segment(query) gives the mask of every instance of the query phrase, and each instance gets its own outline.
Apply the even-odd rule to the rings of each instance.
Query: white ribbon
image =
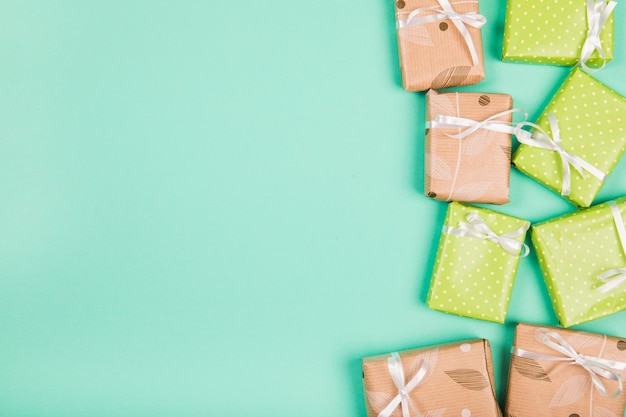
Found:
[[[513,346],[512,353],[517,356],[533,359],[564,362],[571,365],[576,365],[581,367],[588,372],[597,391],[602,395],[606,397],[616,398],[622,393],[623,385],[620,373],[617,371],[622,371],[626,370],[626,363],[584,355],[579,353],[561,336],[557,333],[551,331],[544,334],[542,340],[543,344],[560,353],[565,356],[553,356],[541,354],[514,347]],[[609,395],[600,377],[618,382],[618,388],[613,394]]]
[[[414,414],[419,417],[419,415],[416,411],[409,396],[410,392],[421,383],[425,376],[428,369],[428,363],[424,361],[415,376],[413,376],[409,382],[405,384],[405,379],[404,372],[401,360],[397,352],[393,352],[388,359],[388,369],[391,377],[399,392],[384,409],[379,413],[378,417],[389,417],[398,406],[401,405],[403,417],[410,417],[409,406],[413,409]]]
[[[486,22],[486,18],[475,12],[459,13],[455,11],[448,0],[438,0],[440,7],[436,6],[420,8],[413,10],[408,16],[406,20],[397,19],[397,25],[398,29],[408,26],[416,26],[428,23],[446,20],[451,20],[463,37],[467,45],[472,58],[473,66],[477,66],[480,63],[476,49],[466,25],[478,28],[482,27]],[[417,16],[426,12],[434,12],[424,16]]]
[[[611,269],[605,272],[598,277],[599,280],[606,283],[597,289],[604,294],[616,288],[626,281],[626,267],[624,268],[617,268]],[[615,202],[610,202],[609,205],[611,209],[613,218],[617,229],[623,253],[626,255],[626,228],[621,214],[619,208]]]
[[[548,118],[552,134],[552,138],[539,126],[533,123],[527,122],[519,123],[516,128],[515,134],[519,142],[531,146],[557,152],[560,158],[562,167],[562,188],[561,195],[568,196],[571,190],[571,179],[570,164],[583,178],[587,178],[584,171],[586,171],[603,182],[606,175],[600,170],[580,157],[570,152],[565,151],[562,145],[558,121],[554,113],[549,113]],[[530,126],[535,130],[532,132],[520,129],[524,126]]]
[[[583,45],[579,63],[581,67],[588,71],[593,72],[600,70],[606,65],[606,58],[602,46],[600,38],[600,34],[605,23],[608,18],[617,4],[615,1],[597,0],[586,0],[587,10],[587,23],[588,29],[587,36]],[[588,67],[586,64],[596,49],[603,61],[599,68],[595,69]]]
[[[526,234],[525,233],[529,227],[528,223],[521,227],[511,232],[501,235],[495,234],[476,212],[471,212],[466,217],[469,223],[460,222],[458,228],[443,226],[443,233],[464,237],[464,236],[485,239],[490,241],[500,246],[510,254],[516,256],[524,257],[528,255],[530,251],[529,246],[513,238]]]
[[[509,114],[520,113],[524,114],[524,123],[527,119],[528,115],[526,111],[519,109],[510,109],[496,114],[480,122],[470,119],[446,115],[438,115],[431,121],[426,123],[426,128],[468,128],[455,135],[447,134],[450,138],[462,139],[480,129],[484,129],[501,133],[514,134],[517,123],[511,123],[502,121],[497,119]]]

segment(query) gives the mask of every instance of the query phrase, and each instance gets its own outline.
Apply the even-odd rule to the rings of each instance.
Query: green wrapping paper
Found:
[[[527,221],[482,208],[469,206],[454,202],[449,205],[439,245],[426,304],[432,309],[453,314],[500,323],[504,322],[520,257],[527,254],[528,248],[523,244],[526,232],[530,225]]]
[[[620,239],[617,225],[609,203],[605,203],[567,215],[533,226],[531,236],[554,308],[561,325],[568,327],[610,315],[626,309],[626,278],[620,279],[619,274],[602,281],[601,276],[609,271],[626,267],[626,257]],[[614,201],[623,219],[626,218],[626,197]],[[613,282],[615,288],[610,288],[607,282]]]
[[[580,60],[584,44],[588,33],[587,0],[508,0],[505,21],[502,60],[509,62],[573,66]],[[607,62],[613,58],[613,13],[606,18],[598,37]],[[593,50],[586,62],[589,66],[598,67],[603,65],[604,61],[597,50]]]
[[[549,122],[550,113],[555,115],[560,132],[561,147],[566,151],[583,160],[606,177],[611,173],[626,149],[626,98],[599,82],[579,68],[575,68],[570,74],[538,119],[536,124],[555,139],[556,136]],[[564,175],[563,160],[559,152],[521,144],[511,160],[517,169],[558,193],[564,193]],[[568,183],[571,189],[568,195],[563,196],[578,207],[589,207],[604,184],[604,180],[596,177],[588,171],[584,171],[585,178],[568,162],[571,178]],[[519,142],[523,140],[524,129],[517,136]]]

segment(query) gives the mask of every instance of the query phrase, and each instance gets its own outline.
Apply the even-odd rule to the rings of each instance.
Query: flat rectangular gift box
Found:
[[[597,49],[592,48],[596,39],[602,48],[607,63],[613,56],[613,15],[610,11],[614,5],[605,0],[591,0],[592,13],[588,13],[587,0],[552,0],[548,1],[526,0],[508,0],[504,28],[502,60],[509,62],[573,66],[581,60],[583,49],[589,33],[589,21],[600,30],[597,38],[592,36],[585,47],[588,57],[585,61],[590,67],[599,67],[605,62]]]
[[[510,369],[505,415],[512,417],[623,417],[626,402],[626,391],[620,391],[617,378],[626,379],[626,338],[612,337],[600,334],[542,326],[519,324],[516,329]]]
[[[511,132],[490,130],[494,122],[501,122],[501,126],[510,128],[512,113],[506,113],[512,109],[512,100],[511,95],[461,92],[440,93],[431,89],[426,95],[426,118],[428,127],[425,138],[425,195],[440,201],[453,201],[503,204],[509,202],[509,192],[511,149]],[[491,118],[490,123],[461,138],[453,137],[464,134],[468,127],[454,129],[452,121],[462,125],[466,122],[479,123]]]
[[[426,303],[431,309],[457,315],[501,323],[505,321],[512,289],[520,258],[528,253],[528,248],[523,244],[526,232],[530,225],[527,221],[486,209],[453,202],[449,204],[440,240]]]
[[[407,91],[422,91],[431,88],[442,88],[475,84],[485,77],[481,31],[480,27],[484,22],[484,18],[478,14],[479,8],[477,0],[464,1],[454,0],[395,0],[398,45],[403,86]],[[444,12],[444,8],[458,17],[455,24]],[[463,31],[467,33],[466,38],[456,25],[463,26]]]
[[[501,417],[501,412],[495,398],[493,367],[491,350],[488,341],[483,339],[466,341],[404,351],[364,358],[362,362],[363,380],[367,417],[389,416],[403,417],[403,406],[410,416],[439,417],[468,417],[472,416],[491,417]]]
[[[568,327],[626,310],[626,231],[623,226],[626,215],[626,196],[615,201],[599,205],[541,223],[532,227],[531,236],[545,281],[557,316],[562,326]]]
[[[603,186],[606,178],[611,173],[626,149],[626,99],[579,68],[574,68],[535,123],[542,130],[532,127],[532,134],[525,129],[516,134],[517,139],[522,143],[514,154],[512,160],[514,167],[580,207],[589,207]]]

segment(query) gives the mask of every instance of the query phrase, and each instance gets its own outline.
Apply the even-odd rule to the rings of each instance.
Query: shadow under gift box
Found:
[[[574,66],[580,59],[583,46],[587,37],[588,29],[586,0],[557,0],[547,1],[525,0],[508,0],[504,28],[504,34],[502,60],[506,62],[544,64],[563,66]],[[613,56],[613,17],[611,13],[602,27],[599,37],[607,63]],[[587,62],[589,66],[597,67],[602,65],[603,60],[597,50],[594,50]]]
[[[406,392],[405,405],[411,416],[443,417],[448,416],[469,417],[473,416],[490,417],[502,416],[495,397],[492,355],[489,342],[483,339],[477,339],[468,341],[441,345],[364,358],[362,362],[364,392],[368,417],[388,416],[404,417],[400,400],[402,391]],[[393,372],[399,383],[394,382]],[[416,385],[414,380],[420,380]]]
[[[511,358],[505,415],[519,417],[541,416],[546,417],[623,417],[626,400],[626,392],[622,391],[615,399],[610,397],[618,388],[618,382],[611,378],[602,376],[611,374],[607,369],[613,369],[622,379],[626,378],[626,342],[624,338],[611,337],[600,334],[523,324],[518,324],[515,334],[514,343],[514,350]],[[591,372],[582,366],[594,367],[594,363],[602,362],[596,376],[607,392],[608,396],[602,395],[599,390],[592,381]],[[556,350],[549,345],[562,347],[564,351]],[[558,359],[544,359],[551,356]],[[575,357],[580,361],[577,365]]]
[[[459,30],[450,19],[416,24],[419,18],[436,14],[436,11],[426,10],[415,17],[412,23],[408,16],[417,9],[430,8],[442,9],[441,2],[446,0],[397,0],[395,4],[397,27],[397,36],[403,87],[408,91],[422,91],[432,88],[436,89],[450,87],[475,84],[485,77],[481,29],[464,23],[477,57],[477,63],[473,60],[468,43]],[[453,10],[460,14],[479,12],[478,0],[461,1],[449,0]]]
[[[463,138],[455,138],[448,136],[458,134],[464,129],[435,127],[434,120],[441,116],[451,116],[481,122],[497,114],[512,109],[512,97],[506,94],[462,93],[457,92],[445,93],[430,90],[426,95],[426,118],[428,122],[425,139],[425,195],[441,201],[453,201],[503,204],[509,201],[510,164],[511,152],[511,134],[481,128]],[[511,124],[512,114],[510,113],[495,119],[507,124]]]
[[[550,135],[553,141],[557,135],[550,125],[550,115],[554,115],[560,132],[560,142],[563,150],[583,160],[604,175],[604,179],[598,178],[586,169],[584,178],[568,161],[571,193],[562,196],[579,207],[589,207],[604,184],[604,180],[613,170],[626,150],[626,98],[599,82],[579,68],[574,68],[535,123]],[[522,143],[511,159],[517,169],[556,192],[561,194],[566,183],[562,164],[563,156],[556,151],[533,146],[534,139],[529,138],[530,145]],[[519,133],[516,137],[521,140]]]
[[[520,258],[529,250],[523,243],[530,222],[486,209],[453,202],[449,204],[440,240],[427,300],[428,307],[435,310],[457,315],[501,323],[504,323]],[[483,238],[453,234],[450,228],[460,230],[473,214],[477,214],[494,235],[488,237],[485,233]],[[507,249],[495,241],[495,237],[505,238],[509,234]]]
[[[612,289],[600,278],[608,271],[622,268],[626,276],[626,255],[620,239],[618,226],[610,203],[605,203],[532,226],[531,237],[555,312],[561,325],[568,327],[610,315],[626,309],[626,278],[621,278],[619,273],[613,277],[607,277],[607,280],[614,280],[615,285]],[[613,202],[622,220],[626,217],[626,196]]]

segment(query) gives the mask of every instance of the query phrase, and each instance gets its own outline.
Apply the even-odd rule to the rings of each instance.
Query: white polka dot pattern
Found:
[[[497,244],[485,239],[458,236],[442,233],[426,304],[432,309],[462,316],[503,323],[505,319],[514,280],[520,258],[509,253]],[[449,204],[445,226],[458,227],[460,222],[465,222],[468,214],[476,211],[486,224],[498,235],[508,233],[529,223],[526,221],[485,209],[453,202]],[[526,236],[518,236],[516,240],[523,242]]]
[[[607,316],[626,309],[626,282],[606,294],[597,290],[603,284],[597,277],[609,269],[626,267],[626,257],[623,252],[610,207],[605,203],[537,225],[532,227],[532,239],[556,314],[561,324],[566,327]],[[623,218],[626,219],[626,197],[616,200]]]
[[[567,66],[573,66],[578,62],[587,32],[586,0],[508,0],[505,23],[502,59],[510,62],[544,64]],[[612,60],[613,50],[613,15],[611,14],[604,26],[600,38],[607,61]],[[596,67],[602,65],[602,60],[596,50],[587,64]]]
[[[600,170],[608,176],[626,150],[626,98],[622,96],[584,72],[579,68],[575,68],[571,73],[540,116],[536,123],[550,134],[551,132],[547,114],[554,113],[558,120],[563,149],[579,156]],[[562,187],[562,169],[559,155],[555,152],[525,145],[520,145],[512,160],[517,169],[560,194]],[[604,182],[589,174],[584,178],[572,168],[571,173],[571,193],[567,198],[576,205],[582,207],[589,207],[602,187]]]

